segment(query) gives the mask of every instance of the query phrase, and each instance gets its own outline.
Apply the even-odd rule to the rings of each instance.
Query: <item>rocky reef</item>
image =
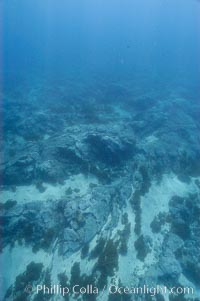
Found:
[[[17,88],[12,91],[5,91],[5,102],[2,111],[3,120],[2,161],[0,166],[2,199],[0,204],[1,256],[0,262],[4,269],[5,261],[10,263],[1,281],[1,300],[5,301],[90,300],[94,301],[129,300],[164,300],[168,301],[185,300],[198,300],[200,288],[200,198],[200,144],[199,135],[200,123],[197,117],[200,112],[200,106],[195,96],[187,98],[181,89],[172,93],[166,89],[165,93],[158,89],[149,93],[133,88],[133,83],[127,83],[125,88],[114,83],[110,85],[93,86],[90,93],[87,87],[79,87],[77,83],[64,81],[51,84],[43,83],[43,90],[40,83],[33,88],[28,86],[23,89],[25,95]],[[156,294],[133,294],[109,293],[108,288],[115,283],[119,287],[165,286],[182,288],[193,287],[193,294],[183,290],[172,294],[160,292]],[[33,288],[40,284],[72,287],[77,284],[83,287],[89,285],[98,288],[98,293],[81,294],[71,291],[67,295],[37,293]],[[31,286],[31,294],[26,288]]]

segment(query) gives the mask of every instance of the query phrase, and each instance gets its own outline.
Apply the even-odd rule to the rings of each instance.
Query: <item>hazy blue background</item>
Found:
[[[28,76],[35,75],[40,77],[47,76],[58,77],[62,75],[69,76],[73,74],[77,79],[81,77],[117,80],[129,79],[135,76],[146,77],[156,85],[158,80],[170,82],[183,81],[199,84],[200,62],[199,58],[200,48],[200,2],[193,0],[1,0],[3,40],[2,38],[4,80],[10,73],[13,77],[21,75]]]

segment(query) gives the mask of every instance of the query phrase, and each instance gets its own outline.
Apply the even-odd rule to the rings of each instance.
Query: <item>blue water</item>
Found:
[[[112,0],[108,1],[102,0],[69,1],[60,0],[55,2],[51,0],[19,1],[1,1],[2,19],[2,30],[3,70],[5,81],[7,76],[11,79],[21,76],[26,78],[45,77],[51,78],[70,77],[80,79],[114,81],[121,81],[138,77],[137,85],[141,85],[144,80],[149,85],[154,87],[179,84],[186,85],[198,85],[200,70],[200,62],[199,58],[200,48],[200,2],[193,0],[170,0],[166,1],[160,0]]]

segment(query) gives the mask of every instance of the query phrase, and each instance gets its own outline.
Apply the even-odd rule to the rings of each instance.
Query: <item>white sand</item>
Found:
[[[87,193],[89,186],[90,183],[98,184],[98,182],[96,178],[89,176],[91,177],[86,177],[82,174],[78,174],[78,175],[73,176],[68,179],[62,184],[50,185],[52,184],[44,184],[45,191],[42,193],[37,189],[35,185],[21,186],[16,187],[16,192],[5,190],[1,192],[1,202],[5,203],[7,200],[12,199],[10,200],[15,200],[20,203],[25,203],[33,201],[45,201],[53,199],[57,199],[61,198],[65,196],[66,198],[66,191],[70,186],[72,190],[76,188],[77,188],[81,191],[78,192],[80,196],[84,195]]]

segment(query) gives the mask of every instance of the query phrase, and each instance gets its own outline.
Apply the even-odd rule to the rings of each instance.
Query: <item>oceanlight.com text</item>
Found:
[[[72,294],[77,296],[80,295],[97,295],[103,293],[101,292],[106,292],[110,295],[148,295],[152,296],[159,295],[185,295],[190,296],[194,295],[194,287],[182,287],[184,286],[176,287],[170,287],[158,285],[154,286],[145,285],[137,287],[131,286],[119,286],[115,284],[106,285],[103,287],[103,291],[96,286],[89,284],[85,286],[80,286],[78,283],[73,286],[62,286],[58,284],[48,286],[44,284],[39,284],[34,287],[29,285],[24,289],[27,294],[35,293],[33,294],[53,295],[57,295],[64,296]]]

